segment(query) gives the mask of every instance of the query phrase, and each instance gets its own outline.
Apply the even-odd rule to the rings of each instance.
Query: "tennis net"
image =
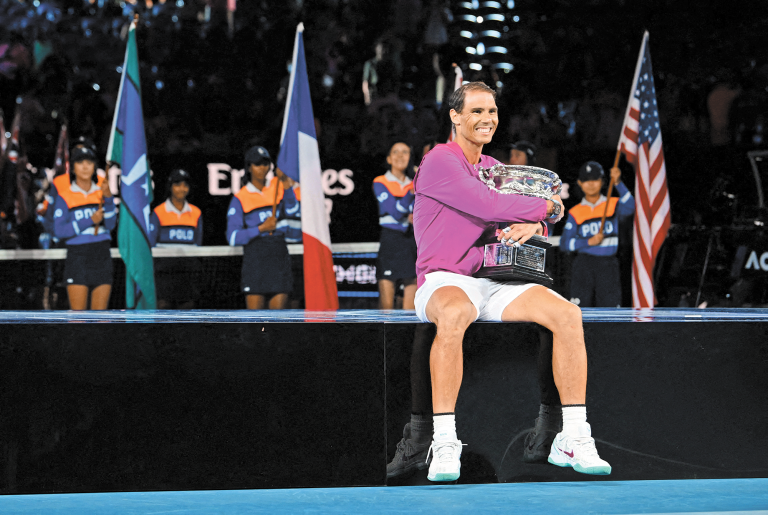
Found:
[[[68,309],[66,289],[62,281],[66,248],[0,251],[0,309],[38,310],[43,309]],[[215,246],[191,247],[158,247],[151,250],[158,265],[161,260],[173,260],[185,270],[191,270],[188,279],[196,285],[200,292],[197,309],[240,309],[244,307],[244,299],[240,287],[243,247]],[[339,294],[340,307],[350,309],[377,308],[378,292],[375,275],[379,243],[333,243],[332,250]],[[301,310],[304,306],[303,281],[303,244],[288,244],[294,280],[294,289],[291,295],[290,307]],[[111,248],[114,273],[110,309],[125,309],[125,268],[117,248]],[[183,265],[192,261],[198,262],[200,266],[188,267]]]

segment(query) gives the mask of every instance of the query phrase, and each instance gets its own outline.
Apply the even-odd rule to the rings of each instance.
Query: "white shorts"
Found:
[[[422,322],[430,322],[426,315],[426,307],[433,293],[441,287],[450,286],[456,286],[465,292],[476,309],[477,313],[475,320],[494,321],[501,321],[502,314],[505,308],[520,295],[531,287],[538,286],[538,284],[513,281],[505,282],[496,281],[485,278],[477,278],[449,272],[438,271],[426,274],[425,281],[418,289],[415,296],[415,306],[416,314]]]

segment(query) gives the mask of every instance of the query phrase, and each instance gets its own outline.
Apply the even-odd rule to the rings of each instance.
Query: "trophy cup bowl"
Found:
[[[556,173],[543,168],[530,166],[497,164],[489,168],[479,168],[479,177],[489,188],[504,194],[518,194],[537,197],[551,200],[552,196],[560,193],[562,182]]]
[[[502,281],[519,281],[539,283],[549,287],[555,282],[545,272],[546,252],[551,246],[545,237],[535,235],[524,244],[517,246],[510,246],[494,240],[485,244],[483,264],[474,277],[484,277]],[[496,164],[490,168],[479,168],[479,178],[491,189],[503,194],[516,194],[541,198],[551,200],[552,196],[560,193],[562,182],[556,173],[542,168],[529,166]]]

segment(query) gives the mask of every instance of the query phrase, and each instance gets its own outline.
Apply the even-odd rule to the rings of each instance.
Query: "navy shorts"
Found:
[[[67,246],[67,253],[64,272],[64,281],[66,285],[82,285],[93,287],[106,284],[111,285],[113,281],[113,266],[110,251],[110,241],[98,242]]]
[[[416,278],[416,260],[417,252],[415,238],[411,227],[405,233],[382,227],[380,239],[380,246],[377,263],[376,274],[377,280],[388,280],[392,281],[414,279]]]
[[[241,278],[241,290],[247,295],[263,295],[283,293],[289,294],[293,288],[293,281],[290,258],[284,236],[280,235],[272,236],[259,236],[250,241],[244,249]]]

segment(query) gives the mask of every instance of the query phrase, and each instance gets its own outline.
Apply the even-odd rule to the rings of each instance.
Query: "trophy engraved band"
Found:
[[[533,282],[552,287],[554,280],[545,273],[546,251],[553,246],[544,237],[535,235],[522,245],[510,245],[495,241],[485,243],[483,263],[479,271],[474,276],[503,281],[514,281]],[[504,194],[517,194],[542,198],[550,200],[552,196],[559,193],[562,183],[556,173],[545,169],[527,166],[497,164],[490,168],[479,168],[479,177],[489,188]]]

